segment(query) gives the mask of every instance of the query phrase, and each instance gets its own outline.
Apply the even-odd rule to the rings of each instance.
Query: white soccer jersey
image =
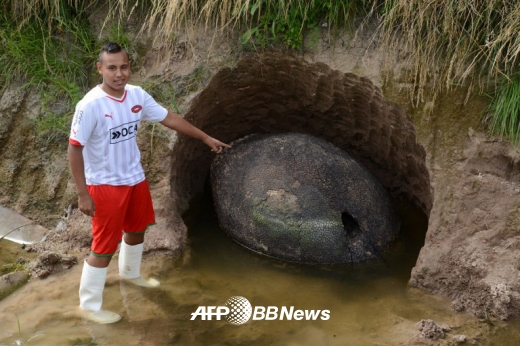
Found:
[[[145,91],[140,87],[126,84],[123,96],[119,99],[113,97],[104,92],[99,86],[90,90],[77,105],[72,123],[69,141],[71,144],[84,146],[83,153],[85,168],[86,181],[88,185],[134,185],[144,180],[145,176],[140,160],[140,152],[137,145],[136,136],[141,120],[147,120],[157,122],[164,120],[168,111],[160,105]]]

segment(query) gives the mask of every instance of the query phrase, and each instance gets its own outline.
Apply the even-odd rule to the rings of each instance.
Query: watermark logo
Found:
[[[292,306],[283,306],[279,308],[275,306],[257,306],[253,307],[249,301],[245,297],[239,296],[232,296],[226,301],[225,306],[199,306],[196,311],[191,314],[191,320],[195,320],[198,316],[202,320],[212,320],[213,316],[217,321],[223,318],[232,324],[239,325],[246,323],[252,318],[252,320],[304,320],[308,321],[313,320],[330,320],[330,310],[299,310]]]
[[[249,301],[245,298],[241,296],[232,296],[226,301],[226,305],[229,309],[229,313],[227,314],[226,319],[230,323],[238,325],[246,323],[250,318],[252,314],[252,306]]]

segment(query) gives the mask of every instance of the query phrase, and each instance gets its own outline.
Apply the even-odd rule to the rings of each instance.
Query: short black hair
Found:
[[[129,58],[128,51],[127,53],[126,49],[117,43],[113,42],[109,42],[104,45],[99,54],[98,60],[100,64],[101,62],[102,64],[102,59],[103,53],[118,53],[122,51],[126,53],[128,58]]]

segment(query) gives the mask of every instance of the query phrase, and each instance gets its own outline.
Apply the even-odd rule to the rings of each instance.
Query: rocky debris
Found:
[[[491,294],[493,305],[493,310],[497,317],[502,320],[506,320],[508,318],[510,311],[510,306],[513,300],[520,301],[520,293],[512,290],[509,286],[504,283],[500,283],[495,285],[491,286]]]
[[[78,252],[87,251],[90,247],[92,239],[91,236],[91,224],[90,219],[84,215],[77,209],[70,209],[70,215],[67,209],[67,217],[60,220],[66,222],[66,229],[57,228],[50,230],[44,240],[40,242],[31,244],[27,247],[28,251],[32,251],[42,253],[47,251],[59,253]]]
[[[31,277],[43,279],[54,273],[60,272],[64,270],[69,269],[74,265],[78,263],[77,257],[72,255],[59,254],[54,252],[44,252],[37,257],[37,259],[31,262],[28,267]]]
[[[436,340],[445,338],[445,333],[450,331],[452,329],[448,326],[440,326],[434,321],[430,319],[422,319],[421,321],[417,322],[415,326],[420,332],[419,336],[426,339]]]
[[[467,339],[468,338],[464,335],[454,335],[453,337],[452,335],[452,340],[457,343],[465,343]]]

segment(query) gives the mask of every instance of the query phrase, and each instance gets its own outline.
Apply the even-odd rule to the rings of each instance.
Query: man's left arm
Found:
[[[208,135],[204,132],[191,124],[180,116],[169,110],[165,119],[160,122],[163,125],[178,132],[182,133],[189,136],[200,140],[210,147],[212,152],[221,153],[224,148],[230,148],[231,146],[220,141]]]

